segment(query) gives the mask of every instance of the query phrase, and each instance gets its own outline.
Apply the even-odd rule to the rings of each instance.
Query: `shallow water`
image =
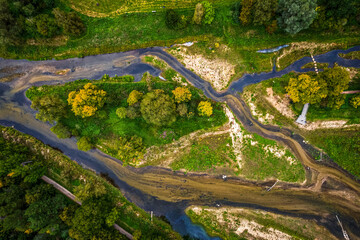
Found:
[[[218,239],[209,237],[200,226],[192,224],[184,213],[184,209],[191,204],[216,206],[216,204],[256,208],[315,220],[320,224],[326,226],[337,238],[342,236],[334,215],[338,213],[350,236],[360,237],[359,223],[360,219],[359,188],[359,183],[355,181],[345,172],[339,169],[315,163],[309,154],[311,147],[303,143],[301,136],[293,136],[290,131],[272,126],[265,126],[253,119],[246,105],[238,96],[237,92],[242,90],[244,86],[282,75],[292,71],[305,72],[311,69],[300,69],[305,64],[311,61],[310,57],[301,59],[282,71],[275,72],[245,75],[237,81],[233,82],[227,90],[219,93],[212,89],[211,85],[183,66],[173,57],[162,50],[162,48],[157,47],[126,52],[55,61],[56,60],[32,62],[24,60],[0,60],[0,68],[14,69],[13,72],[25,72],[26,75],[9,83],[0,84],[0,125],[11,126],[33,136],[50,145],[59,149],[72,159],[78,162],[84,167],[109,174],[128,199],[147,211],[153,211],[157,215],[165,215],[170,221],[173,227],[182,234],[188,234],[201,239]],[[33,85],[58,84],[83,78],[98,79],[105,73],[111,76],[133,74],[138,81],[143,72],[149,71],[152,75],[158,75],[161,71],[141,62],[139,56],[147,54],[156,55],[165,61],[178,72],[184,76],[195,86],[203,90],[205,95],[217,101],[226,101],[236,116],[248,130],[278,141],[287,145],[309,170],[309,178],[306,185],[302,186],[295,184],[280,184],[270,192],[264,192],[264,185],[270,186],[271,182],[261,184],[236,178],[230,178],[225,182],[220,177],[193,174],[187,175],[156,167],[148,167],[140,169],[125,167],[117,160],[97,150],[86,152],[77,150],[75,139],[58,139],[50,130],[51,125],[35,120],[35,112],[30,107],[30,102],[24,95],[26,89]],[[329,177],[343,183],[350,188],[344,193],[358,198],[353,202],[345,198],[321,190],[321,183],[318,190],[313,190],[324,177]],[[345,51],[341,50],[332,51],[315,57],[318,62],[327,62],[332,65],[336,62],[342,66],[360,67],[360,61],[343,59],[338,56],[339,53],[346,53],[360,50],[360,45]],[[134,59],[131,65],[118,66],[130,56]],[[57,70],[70,69],[69,73],[65,75],[56,75]]]

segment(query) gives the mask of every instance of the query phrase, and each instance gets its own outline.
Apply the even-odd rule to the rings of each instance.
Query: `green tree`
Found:
[[[88,83],[83,87],[85,88],[78,90],[80,91],[73,91],[69,93],[67,102],[68,100],[69,106],[70,104],[75,115],[80,116],[83,118],[93,116],[97,110],[101,108],[104,105],[105,101],[106,92],[103,90],[99,90],[96,85],[93,85],[92,83]]]
[[[275,16],[275,13],[277,9],[278,4],[278,0],[257,0],[254,5],[254,18],[253,22],[256,24],[262,25],[269,24],[271,19]]]
[[[133,90],[129,95],[127,99],[127,102],[129,105],[130,106],[134,105],[136,103],[140,100],[141,100],[141,99],[143,95],[144,94],[136,90]]]
[[[45,95],[45,96],[34,99],[31,106],[34,109],[40,111],[36,114],[36,118],[40,120],[45,122],[47,121],[51,123],[55,121],[57,121],[62,117],[66,115],[66,108],[67,104],[57,96],[51,95]]]
[[[213,21],[215,16],[215,11],[213,6],[210,2],[206,1],[203,1],[202,4],[204,8],[204,16],[203,23],[206,24],[210,25]]]
[[[348,71],[344,68],[337,66],[333,67],[335,68],[328,68],[324,69],[324,71],[319,73],[319,77],[325,81],[327,85],[328,95],[327,99],[326,99],[328,103],[328,107],[334,108],[337,109],[341,107],[345,102],[345,96],[340,94],[347,89],[350,81],[350,75]]]
[[[56,24],[55,19],[51,17],[47,14],[41,14],[37,16],[36,15],[35,22],[36,20],[37,31],[42,35],[47,37],[51,37],[55,35],[58,29],[57,25]]]
[[[52,132],[56,134],[58,138],[62,139],[71,137],[71,133],[67,126],[66,126],[61,123],[58,123],[50,129]]]
[[[198,3],[195,8],[193,19],[194,22],[199,25],[203,22],[202,21],[205,11],[204,7],[202,3]]]
[[[307,29],[316,17],[316,13],[315,9],[317,5],[316,4],[316,0],[279,0],[278,11],[280,15],[278,19],[277,19],[279,26],[287,32],[291,34],[295,34],[304,29]]]
[[[175,111],[176,107],[174,101],[170,96],[166,94],[161,90],[154,90],[154,91],[147,93],[143,98],[140,105],[140,109],[142,116],[145,120],[147,122],[158,126],[169,125],[175,121],[176,121]]]
[[[247,24],[251,23],[251,15],[253,7],[255,0],[243,0],[241,4],[242,5],[239,19],[243,25],[249,25]]]
[[[208,116],[208,117],[212,115],[213,111],[213,109],[210,102],[206,101],[201,101],[198,106],[199,117],[200,116]]]
[[[355,96],[350,100],[351,105],[355,108],[359,107],[360,105],[360,96],[359,94]]]
[[[288,86],[285,88],[291,99],[295,102],[300,102],[304,104],[307,103],[313,104],[318,103],[327,96],[327,86],[325,81],[320,78],[312,78],[306,74],[302,74],[295,78],[290,78]]]
[[[182,103],[177,106],[177,110],[180,116],[182,116],[182,117],[187,115],[188,109],[186,104],[184,103]]]
[[[165,22],[167,27],[171,29],[177,29],[181,18],[179,14],[175,11],[173,9],[169,9],[166,11],[165,18]]]
[[[82,183],[74,188],[74,193],[78,199],[83,200],[83,201],[91,198],[104,196],[102,195],[106,194],[106,191],[105,186],[100,181],[93,177],[89,177],[89,175],[86,179],[86,182]]]
[[[122,119],[126,118],[127,114],[127,111],[125,107],[120,107],[116,109],[116,115],[121,119]]]
[[[131,106],[129,107],[128,107],[126,112],[126,116],[131,119],[134,119],[140,116],[140,114],[138,108]]]
[[[93,146],[89,138],[85,136],[81,137],[77,142],[77,146],[79,150],[84,151],[88,151],[92,149],[93,147]]]
[[[67,13],[63,11],[58,8],[54,8],[52,12],[54,14],[56,21],[57,25],[62,28],[65,34],[76,36],[80,35],[84,32],[86,28],[82,20],[77,13],[73,12]]]

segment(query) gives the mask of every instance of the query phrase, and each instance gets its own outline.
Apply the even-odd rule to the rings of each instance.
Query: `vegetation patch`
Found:
[[[301,69],[310,68],[315,68],[315,66],[314,62],[310,62],[306,64],[301,67]],[[317,61],[317,65],[316,63],[318,69],[321,69],[328,68],[328,65],[330,64],[326,63],[318,63]]]
[[[33,102],[32,107],[40,111],[36,116],[43,121],[57,121],[57,125],[51,129],[60,137],[77,136],[84,150],[96,145],[103,151],[118,158],[128,164],[137,165],[141,160],[147,147],[169,143],[183,136],[200,129],[207,129],[222,125],[227,120],[219,103],[212,102],[204,97],[199,90],[193,87],[186,88],[173,81],[163,81],[146,73],[141,82],[133,83],[133,78],[128,76],[111,78],[106,75],[100,80],[93,81],[89,80],[81,80],[58,86],[51,86],[33,87],[27,91],[27,95]],[[208,103],[203,107],[202,102]]]
[[[119,190],[106,180],[89,170],[84,169],[79,165],[56,150],[49,147],[33,137],[20,133],[11,128],[0,127],[1,162],[0,173],[0,207],[2,220],[0,226],[0,239],[25,238],[70,238],[80,240],[94,237],[112,239],[127,239],[111,226],[116,223],[139,239],[161,238],[166,239],[181,239],[180,235],[171,230],[171,226],[156,217],[151,220],[150,215],[126,199]],[[58,192],[51,186],[42,182],[40,178],[44,174],[57,182],[73,193],[83,204],[79,206]]]
[[[186,209],[186,213],[191,219],[195,223],[202,225],[211,236],[218,236],[225,240],[246,239],[298,239],[312,239],[316,238],[325,240],[326,239],[336,239],[327,229],[319,225],[313,220],[307,220],[288,216],[284,216],[260,210],[256,210],[241,208],[217,208],[207,207],[191,206]]]
[[[353,51],[355,52],[351,52],[347,54],[339,54],[339,56],[344,58],[347,59],[355,60],[356,59],[360,60],[360,51]]]

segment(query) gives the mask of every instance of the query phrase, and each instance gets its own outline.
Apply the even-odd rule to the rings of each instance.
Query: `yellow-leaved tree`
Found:
[[[201,101],[198,106],[198,111],[200,116],[211,116],[213,112],[213,109],[211,103],[207,101]]]
[[[80,91],[73,91],[69,93],[67,102],[72,106],[72,110],[75,114],[75,115],[83,117],[83,118],[93,116],[97,110],[101,108],[104,105],[105,101],[106,92],[104,90],[98,89],[96,85],[93,85],[92,83],[88,83],[83,87],[85,88],[78,90]]]
[[[308,103],[312,104],[319,103],[323,98],[327,97],[327,85],[325,81],[320,77],[312,78],[306,74],[302,74],[295,78],[290,78],[288,86],[285,88],[291,99],[295,102]]]
[[[127,101],[129,105],[130,106],[134,105],[136,103],[142,98],[143,95],[144,94],[136,90],[133,90],[129,95],[129,96],[127,100]]]
[[[187,102],[191,100],[191,97],[192,95],[189,89],[184,87],[177,87],[176,89],[171,92],[174,94],[175,100],[176,103]]]

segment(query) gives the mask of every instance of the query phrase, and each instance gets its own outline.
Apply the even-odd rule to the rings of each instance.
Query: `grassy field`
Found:
[[[119,0],[115,1],[107,0],[62,0],[65,4],[69,6],[75,10],[85,15],[93,17],[104,17],[118,15],[126,13],[141,12],[163,11],[166,9],[193,9],[200,0],[182,0],[180,1],[168,0]],[[216,5],[222,5],[228,3],[234,3],[238,0],[210,0],[208,1]]]
[[[262,234],[270,234],[277,235],[280,239],[279,232],[275,233],[272,231],[275,229],[290,236],[294,239],[313,239],[318,238],[322,240],[329,239],[336,239],[323,227],[318,225],[312,220],[306,220],[288,216],[284,216],[261,210],[257,210],[242,208],[219,208],[190,206],[186,210],[186,214],[190,217],[192,221],[203,226],[211,236],[218,236],[225,240],[256,239],[260,238],[265,240],[267,236]],[[238,232],[239,227],[246,229],[242,232]]]

